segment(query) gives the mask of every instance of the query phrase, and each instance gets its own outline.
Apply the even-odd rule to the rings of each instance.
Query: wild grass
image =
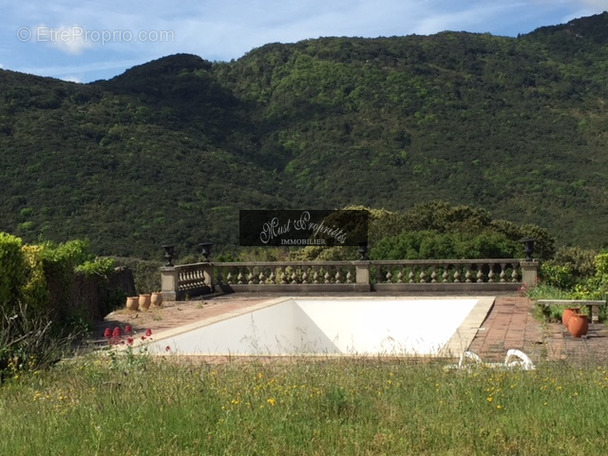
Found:
[[[544,364],[534,371],[500,371],[484,368],[469,373],[443,370],[443,363],[371,360],[350,358],[316,361],[294,358],[287,361],[212,364],[139,355],[117,355],[109,351],[60,363],[49,370],[27,373],[15,371],[0,388],[0,454],[96,455],[101,454],[164,455],[408,455],[607,454],[608,441],[604,436],[608,423],[608,370],[603,367],[574,367],[561,364]]]

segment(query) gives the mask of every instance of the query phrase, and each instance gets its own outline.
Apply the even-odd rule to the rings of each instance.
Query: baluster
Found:
[[[325,274],[324,275],[324,282],[327,283],[331,283],[330,278],[331,280],[331,275],[329,274],[329,270],[326,270]]]
[[[471,269],[471,265],[470,264],[467,268],[467,271],[465,275],[465,282],[467,283],[471,283],[472,273]]]
[[[338,270],[335,275],[335,283],[342,283],[342,279],[340,271]]]
[[[446,265],[442,274],[442,282],[444,283],[448,283],[449,281],[449,272],[448,274],[449,265]]]
[[[419,275],[419,282],[422,283],[426,283],[426,274],[424,270],[425,269],[422,269]]]
[[[506,282],[506,274],[505,270],[506,268],[506,264],[502,263],[500,264],[501,270],[501,271],[499,275],[500,278],[500,282]]]
[[[190,270],[189,270],[187,274],[188,280],[188,285],[190,289],[194,286],[193,281],[194,280],[191,280],[195,278],[194,273],[194,271]]]
[[[354,277],[349,269],[346,276],[346,283],[348,284],[353,283],[352,277]]]
[[[392,282],[391,278],[392,280],[392,274],[390,270],[388,270],[385,276],[386,279],[386,283],[390,283]]]
[[[244,277],[241,271],[239,269],[239,272],[237,276],[237,284],[243,284]]]
[[[403,280],[404,276],[402,270],[400,269],[397,275],[397,283],[403,283]]]
[[[431,283],[437,283],[437,278],[438,276],[436,271],[436,267],[433,267],[433,270],[431,274]]]
[[[249,271],[248,276],[247,274],[248,284],[254,284],[253,278],[254,280],[254,275],[252,271]]]
[[[313,275],[313,282],[314,284],[318,284],[319,282],[319,272],[317,268],[315,267]]]
[[[274,284],[276,283],[276,277],[273,270],[271,273],[268,279],[269,283]]]
[[[488,278],[488,282],[491,283],[493,283],[495,274],[493,270],[495,265],[491,264],[489,266]]]
[[[457,267],[454,272],[453,276],[454,280],[454,283],[460,283],[460,278],[461,276],[459,268]]]
[[[409,283],[415,283],[415,275],[413,267],[410,271],[408,275],[409,279]]]
[[[307,266],[303,266],[301,279],[303,284],[306,284],[308,279],[308,273],[307,275],[308,268]]]
[[[476,275],[477,279],[477,283],[483,283],[484,281],[484,275],[482,269],[483,269],[483,265],[481,264],[477,264],[478,270]]]
[[[519,275],[517,269],[517,265],[515,264],[511,266],[513,266],[513,270],[511,275],[512,279],[512,282],[518,282]]]

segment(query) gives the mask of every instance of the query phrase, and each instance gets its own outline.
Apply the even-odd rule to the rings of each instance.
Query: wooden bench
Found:
[[[572,300],[556,299],[554,300],[537,300],[536,302],[541,305],[547,306],[552,305],[562,305],[568,307],[578,307],[585,306],[588,308],[592,323],[599,321],[599,306],[604,306],[608,303],[604,300]]]

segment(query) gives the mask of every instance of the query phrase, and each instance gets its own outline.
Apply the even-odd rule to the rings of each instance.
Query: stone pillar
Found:
[[[537,282],[539,262],[535,261],[529,261],[525,260],[520,263],[522,270],[522,281],[524,285],[529,288],[536,286]]]
[[[211,292],[215,292],[215,287],[213,281],[213,264],[211,263],[207,263],[202,266],[203,272],[203,276],[205,285],[210,288]]]
[[[356,285],[370,285],[370,265],[368,261],[360,261],[356,263]]]
[[[161,289],[163,301],[176,301],[178,296],[177,297],[178,285],[178,272],[176,268],[170,266],[160,267],[161,275]]]

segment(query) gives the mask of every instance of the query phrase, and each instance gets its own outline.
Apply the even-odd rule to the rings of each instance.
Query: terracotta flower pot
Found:
[[[155,307],[157,307],[161,306],[163,300],[162,297],[162,293],[160,292],[153,292],[151,295],[151,305]]]
[[[126,304],[126,308],[129,310],[138,310],[139,304],[139,299],[138,295],[133,297],[127,297]]]
[[[149,294],[140,294],[139,297],[139,308],[142,310],[146,310],[150,307],[151,301],[151,295]]]
[[[570,317],[568,323],[568,330],[572,336],[577,338],[587,334],[588,330],[588,320],[586,315],[577,313],[573,313]]]
[[[562,318],[562,322],[564,326],[568,327],[568,323],[571,315],[574,313],[578,313],[579,309],[577,308],[567,308],[563,310]]]

